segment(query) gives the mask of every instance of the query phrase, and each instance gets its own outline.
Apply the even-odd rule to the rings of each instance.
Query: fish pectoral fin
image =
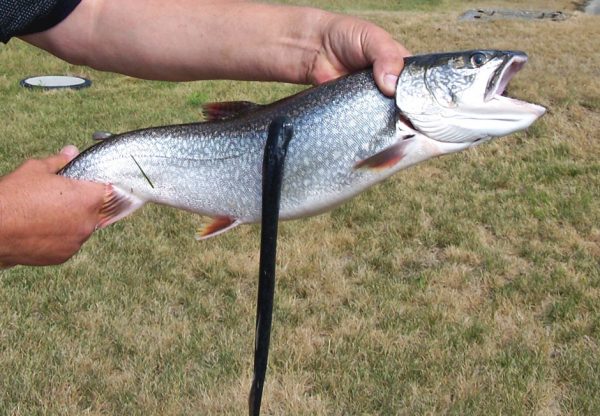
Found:
[[[199,241],[218,235],[227,231],[241,224],[242,222],[234,218],[224,216],[213,218],[211,223],[205,225],[201,228],[197,230],[195,238]]]
[[[403,138],[391,146],[367,158],[356,163],[353,169],[385,169],[394,166],[404,158],[406,154],[406,147],[414,135],[410,135]]]
[[[264,106],[262,105],[247,101],[230,101],[228,102],[212,102],[203,104],[201,108],[203,116],[208,121],[224,120],[236,117],[250,112]]]
[[[145,201],[132,193],[128,192],[117,186],[110,184],[106,184],[106,193],[104,202],[100,210],[98,222],[96,227],[99,229],[104,228],[127,216],[135,211],[145,204]]]

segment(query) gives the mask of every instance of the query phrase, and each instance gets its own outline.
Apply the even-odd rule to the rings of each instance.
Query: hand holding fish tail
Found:
[[[403,67],[403,58],[411,54],[403,45],[393,39],[391,35],[383,29],[369,22],[345,15],[329,14],[323,27],[321,36],[322,45],[315,57],[307,76],[308,80],[312,83],[317,84],[372,66],[376,83],[382,92],[388,96],[393,96],[396,88],[397,79]]]
[[[77,149],[72,146],[66,146],[60,153],[41,159],[32,159],[25,162],[16,170],[0,179],[0,267],[8,267],[19,264],[32,265],[46,265],[63,263],[76,253],[93,232],[98,220],[98,213],[105,197],[105,185],[96,183],[72,180],[56,175],[56,172],[78,154]]]

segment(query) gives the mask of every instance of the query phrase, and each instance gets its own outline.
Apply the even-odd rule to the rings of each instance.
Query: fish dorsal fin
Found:
[[[232,118],[245,114],[262,107],[262,105],[247,101],[229,101],[227,102],[218,102],[206,103],[202,105],[202,113],[206,120],[209,121],[224,120]]]
[[[115,134],[107,131],[95,131],[92,135],[92,140],[97,141],[102,141],[113,136]]]

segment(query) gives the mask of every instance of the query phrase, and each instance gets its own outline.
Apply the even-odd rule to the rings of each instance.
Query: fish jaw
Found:
[[[505,136],[526,129],[545,113],[545,108],[538,105],[515,99],[508,97],[498,95],[481,105],[476,107],[469,105],[462,106],[460,113],[454,112],[447,114],[442,112],[443,123],[456,132],[465,132],[469,131],[481,132],[478,134],[470,134],[473,142],[485,139]]]

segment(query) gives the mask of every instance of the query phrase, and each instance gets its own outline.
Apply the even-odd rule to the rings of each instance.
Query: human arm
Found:
[[[299,83],[321,83],[347,73],[373,65],[376,82],[385,94],[392,95],[395,87],[395,80],[403,65],[402,58],[409,52],[385,31],[374,24],[352,17],[309,8],[226,0],[176,0],[166,3],[159,0],[82,0],[72,13],[58,25],[44,32],[23,36],[24,40],[42,48],[70,62],[142,78],[178,81],[204,79],[266,80]]]
[[[0,178],[0,267],[6,267],[19,264],[32,265],[46,265],[62,263],[75,254],[95,229],[99,211],[104,199],[104,185],[67,179],[55,174],[59,169],[78,153],[71,145],[58,154],[39,160],[28,160],[14,171]]]

